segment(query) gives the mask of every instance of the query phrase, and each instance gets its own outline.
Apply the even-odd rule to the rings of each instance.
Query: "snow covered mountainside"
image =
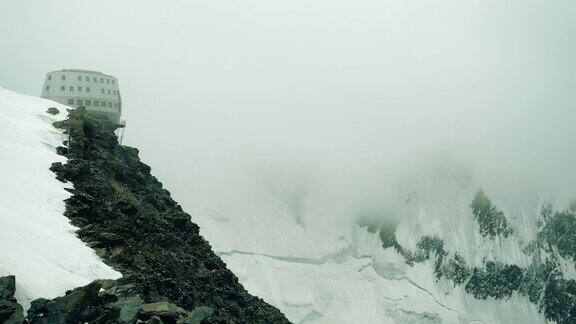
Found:
[[[261,195],[269,195],[270,205],[257,205],[242,211],[213,210],[208,206],[191,211],[193,220],[199,224],[203,234],[251,293],[260,296],[283,311],[294,323],[524,323],[571,322],[574,318],[576,292],[574,263],[576,224],[576,209],[570,204],[574,191],[559,192],[546,196],[525,192],[505,192],[462,173],[449,165],[444,169],[425,172],[414,178],[403,179],[398,187],[383,199],[390,204],[389,209],[376,211],[359,211],[354,219],[325,215],[334,211],[315,208],[310,212],[292,207],[314,205],[308,201],[291,201],[262,190]]]
[[[65,158],[56,154],[55,148],[61,145],[66,136],[52,126],[53,122],[65,118],[65,114],[54,116],[46,112],[50,106],[65,112],[67,107],[52,101],[29,96],[24,96],[0,87],[0,178],[2,183],[0,190],[0,276],[18,274],[16,299],[27,308],[31,301],[40,297],[51,298],[61,295],[66,291],[76,287],[85,285],[96,279],[113,279],[121,277],[119,273],[103,263],[93,250],[86,246],[75,234],[76,229],[63,214],[65,210],[64,200],[71,195],[63,189],[70,186],[58,181],[49,169],[52,163],[57,161],[64,162]]]
[[[219,208],[196,192],[187,203],[188,215],[139,158],[137,149],[119,145],[114,134],[114,126],[79,109],[66,116],[46,112],[50,106],[64,113],[67,107],[46,100],[20,95],[0,88],[0,194],[0,296],[13,303],[12,288],[4,298],[3,287],[17,283],[15,300],[29,308],[28,319],[37,324],[48,318],[81,322],[116,321],[126,323],[145,321],[158,314],[168,321],[198,318],[203,322],[286,322],[286,318],[295,323],[573,323],[576,319],[576,192],[573,186],[541,191],[521,183],[513,190],[485,177],[472,176],[468,169],[445,161],[386,183],[378,205],[346,206],[331,198],[332,187],[292,186],[281,181],[248,188],[237,199],[248,202],[241,208]],[[92,311],[68,313],[62,306],[74,302]],[[68,129],[70,141],[52,123]],[[118,279],[104,282],[94,280],[103,278]]]

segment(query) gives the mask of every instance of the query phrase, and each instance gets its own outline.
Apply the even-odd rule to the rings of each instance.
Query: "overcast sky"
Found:
[[[46,72],[67,68],[81,68],[101,71],[118,77],[128,126],[124,143],[139,147],[146,162],[186,208],[201,199],[207,204],[246,199],[254,193],[249,187],[276,181],[297,191],[315,181],[348,188],[341,195],[367,190],[367,183],[385,181],[385,175],[434,156],[450,157],[503,181],[515,182],[519,179],[545,185],[576,184],[576,2],[569,0],[450,0],[236,0],[156,1],[0,0],[0,85],[24,94],[39,95]]]

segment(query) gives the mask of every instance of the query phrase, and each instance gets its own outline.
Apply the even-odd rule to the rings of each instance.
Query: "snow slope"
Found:
[[[64,135],[52,126],[52,122],[65,118],[67,107],[52,101],[29,96],[24,96],[0,87],[0,179],[2,183],[0,189],[0,276],[12,274],[16,276],[17,287],[16,298],[26,309],[32,300],[42,297],[51,298],[64,294],[66,290],[84,285],[96,279],[107,278],[119,278],[120,274],[103,263],[94,252],[75,236],[75,228],[63,214],[65,207],[64,201],[70,194],[64,190],[67,185],[59,182],[49,168],[53,162],[64,162],[65,158],[56,154],[55,148],[63,143]],[[55,107],[62,112],[56,116],[51,116],[45,111],[50,107]]]
[[[383,249],[379,237],[351,221],[317,214],[323,210],[317,208],[301,217],[295,217],[281,202],[262,205],[249,206],[244,210],[214,210],[209,207],[192,209],[193,221],[199,224],[203,234],[249,292],[259,296],[285,313],[290,320],[296,323],[546,323],[545,318],[528,299],[515,293],[511,298],[500,300],[478,300],[465,292],[463,286],[454,286],[449,281],[435,281],[433,260],[408,266],[401,255],[392,248]],[[537,199],[518,200],[491,189],[495,203],[505,211],[519,236],[493,241],[481,236],[470,209],[470,204],[478,187],[477,183],[464,183],[456,177],[447,176],[433,179],[422,177],[405,182],[413,185],[398,190],[397,204],[390,211],[398,222],[397,237],[400,244],[413,250],[422,235],[434,235],[444,239],[446,250],[451,253],[458,252],[472,266],[481,266],[484,260],[495,260],[513,264],[526,265],[529,259],[522,251],[522,238],[529,239],[534,235],[538,210]]]

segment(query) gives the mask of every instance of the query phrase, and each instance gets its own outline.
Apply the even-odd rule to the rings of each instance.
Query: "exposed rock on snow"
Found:
[[[117,318],[120,312],[119,308],[109,305],[116,301],[118,297],[107,294],[98,294],[103,285],[93,282],[85,286],[67,292],[65,296],[49,300],[41,298],[33,301],[28,312],[28,320],[32,323],[36,323],[40,324],[47,323],[87,323],[85,322],[98,323],[111,322]]]
[[[199,234],[199,228],[171,197],[158,180],[150,174],[150,167],[139,161],[137,149],[119,145],[114,132],[116,125],[111,124],[107,119],[89,115],[82,108],[70,112],[68,119],[56,124],[69,132],[70,142],[66,151],[68,163],[55,162],[51,167],[59,180],[74,183],[74,189],[68,189],[73,195],[66,200],[66,214],[78,228],[79,237],[93,247],[104,260],[122,272],[124,276],[120,281],[124,286],[131,285],[132,290],[126,297],[139,296],[144,302],[138,315],[139,320],[149,320],[156,317],[172,322],[191,311],[195,314],[194,319],[205,315],[205,322],[280,323],[288,322],[281,312],[260,299],[249,294],[239,283],[237,278],[213,251],[210,246]],[[202,311],[197,307],[209,307],[213,312]]]
[[[119,273],[103,263],[93,250],[86,246],[75,234],[77,230],[63,214],[65,210],[64,200],[71,195],[64,189],[72,187],[56,180],[55,175],[48,169],[54,161],[66,162],[65,157],[56,154],[56,149],[66,137],[51,124],[64,118],[67,107],[49,100],[20,95],[0,87],[0,178],[2,183],[0,192],[0,276],[16,274],[16,298],[27,309],[31,301],[40,297],[51,298],[61,295],[66,291],[87,284],[96,279],[121,277]],[[62,112],[53,116],[46,111],[52,106]]]

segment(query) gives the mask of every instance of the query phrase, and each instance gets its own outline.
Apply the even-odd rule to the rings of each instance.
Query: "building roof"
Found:
[[[81,69],[63,69],[61,70],[53,71],[46,73],[48,74],[56,72],[70,72],[83,73],[96,74],[111,77],[117,79],[117,78],[111,75],[103,73],[98,71]]]

